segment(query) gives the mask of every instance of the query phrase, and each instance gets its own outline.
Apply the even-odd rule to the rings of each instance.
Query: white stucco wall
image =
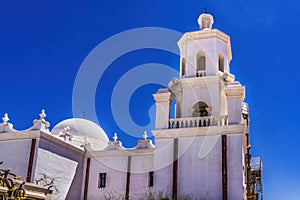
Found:
[[[22,177],[22,180],[26,180],[28,169],[28,168],[31,146],[32,139],[16,139],[12,140],[0,141],[0,161],[1,161],[5,162],[0,166],[0,168],[4,169],[8,168],[11,169],[11,172]],[[5,135],[3,134],[10,134],[12,133],[0,133],[0,137],[5,137]]]
[[[219,58],[219,54],[223,54],[224,58],[224,70],[225,72],[229,72],[229,64],[228,57],[227,44],[220,40],[215,38],[210,38],[208,39],[194,40],[190,40],[181,46],[181,57],[185,58],[186,60],[186,78],[193,77],[197,76],[196,75],[197,57],[197,53],[201,51],[205,52],[206,58],[206,75],[212,76],[216,76],[218,73]]]
[[[58,155],[46,150],[39,148],[38,151],[38,155],[35,173],[34,176],[35,180],[44,179],[38,183],[43,186],[48,183],[52,180],[54,181],[54,187],[51,189],[54,189],[53,196],[53,200],[63,200],[67,197],[70,187],[75,175],[78,163],[74,161]]]
[[[207,105],[212,107],[212,115],[215,116],[219,115],[219,103],[220,97],[219,99],[220,93],[220,86],[218,85],[211,85],[207,84],[202,86],[196,87],[195,86],[191,87],[183,88],[182,93],[182,107],[181,105],[182,111],[182,117],[192,117],[192,113],[191,110],[196,103],[200,101],[204,101]]]
[[[130,191],[129,193],[131,198],[136,199],[144,199],[147,192],[151,190],[152,189],[148,187],[149,179],[149,172],[154,170],[153,169],[153,154],[144,155],[140,154],[141,155],[136,154],[138,155],[132,156],[131,163],[130,187]]]
[[[83,196],[85,171],[84,153],[83,151],[78,149],[75,147],[69,145],[63,144],[65,142],[61,141],[57,142],[57,139],[53,138],[51,140],[51,138],[46,140],[41,138],[39,146],[40,148],[50,152],[69,161],[73,161],[77,163],[76,172],[74,175],[70,185],[68,193],[66,197],[67,200],[69,199],[71,200],[81,198],[82,200]],[[64,165],[60,166],[55,164],[54,166],[57,167],[64,167]],[[65,176],[62,174],[60,174],[61,177]],[[54,165],[51,163],[49,163],[49,165]],[[70,170],[73,171],[72,167]]]
[[[128,155],[124,156],[108,156],[102,157],[98,156],[91,158],[90,169],[89,185],[88,194],[88,199],[103,199],[110,194],[120,195],[124,197],[126,192],[127,173],[128,159]],[[148,187],[149,177],[149,172],[153,170],[153,154],[146,154],[139,153],[135,154],[131,154],[130,180],[129,193],[130,199],[144,199],[145,195],[151,188]],[[98,188],[99,178],[99,173],[106,173],[106,188]]]
[[[154,188],[153,188],[155,193],[163,192],[165,194],[171,194],[172,192],[172,188],[173,156],[173,151],[174,147],[173,138],[166,138],[168,139],[164,139],[156,140],[156,142],[154,156],[154,170],[155,168],[154,177]],[[161,129],[162,133],[165,131]]]
[[[208,142],[206,137],[200,136],[202,137],[195,137],[192,144],[189,138],[179,138],[179,151],[183,155],[179,158],[178,169],[178,195],[188,195],[192,194],[196,199],[222,199],[222,164],[221,143],[220,136],[207,136],[210,137],[215,137],[216,142],[213,148],[209,149],[205,157],[200,157],[199,155],[200,149],[204,142]],[[189,145],[189,148],[186,147]]]
[[[125,195],[126,187],[127,174],[127,170],[128,156],[119,156],[117,157],[105,157],[91,158],[90,167],[89,186],[87,199],[91,200],[98,199],[103,199],[105,195],[109,193],[113,193],[117,192],[120,195]],[[107,173],[106,178],[106,188],[98,188],[99,173]]]
[[[228,199],[233,200],[240,200],[243,195],[244,190],[243,185],[243,161],[244,157],[242,153],[242,134],[236,134],[234,135],[228,135],[227,140],[227,156],[228,180]]]

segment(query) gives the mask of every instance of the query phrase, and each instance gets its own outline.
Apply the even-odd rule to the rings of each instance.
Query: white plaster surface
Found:
[[[121,195],[125,195],[126,187],[127,168],[128,158],[127,156],[121,156],[119,157],[113,157],[93,158],[91,159],[90,168],[89,186],[88,195],[88,200],[99,199],[104,199],[105,194],[109,193],[116,192]],[[107,173],[106,180],[106,188],[98,188],[99,173]]]
[[[30,154],[31,146],[31,139],[25,139],[23,140],[16,140],[0,141],[0,161],[1,161],[5,162],[0,166],[0,168],[4,169],[8,168],[11,169],[11,172],[22,177],[23,180],[26,180],[27,175],[29,158]],[[0,135],[1,137],[1,132]]]
[[[53,193],[53,199],[59,200],[63,200],[66,199],[68,192],[76,172],[77,164],[76,162],[48,151],[40,148],[38,150],[38,155],[36,167],[35,172],[35,179],[38,179],[44,175],[48,176],[49,177],[54,178],[54,184],[58,189],[58,191]]]

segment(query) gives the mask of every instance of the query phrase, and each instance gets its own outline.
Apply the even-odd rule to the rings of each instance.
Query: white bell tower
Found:
[[[173,78],[170,82],[168,88],[160,89],[154,96],[156,103],[156,130],[152,131],[155,137],[156,145],[156,151],[154,164],[156,168],[155,179],[157,183],[157,188],[164,188],[168,191],[172,191],[173,200],[185,194],[198,198],[232,200],[245,198],[245,156],[247,151],[248,137],[248,106],[243,102],[245,94],[245,87],[235,80],[235,76],[231,74],[229,65],[232,58],[230,41],[230,37],[224,33],[212,27],[214,21],[211,14],[200,14],[198,21],[201,30],[185,33],[178,43],[180,51],[180,71],[179,78]],[[176,114],[174,118],[170,118],[170,114],[173,110]],[[176,101],[176,106],[172,108],[171,101]]]

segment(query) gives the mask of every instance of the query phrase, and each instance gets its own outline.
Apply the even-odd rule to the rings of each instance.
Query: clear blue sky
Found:
[[[262,156],[264,164],[264,199],[276,200],[289,199],[299,199],[300,165],[299,157],[300,151],[298,145],[300,138],[299,127],[299,89],[300,75],[299,57],[300,37],[299,18],[300,2],[295,0],[254,0],[250,1],[232,0],[223,1],[177,0],[129,0],[94,1],[76,0],[72,1],[50,0],[22,1],[0,0],[0,64],[1,84],[0,113],[8,112],[15,129],[26,129],[32,125],[32,120],[37,118],[41,109],[45,108],[52,126],[64,119],[72,117],[72,91],[77,72],[82,62],[92,49],[110,36],[129,29],[148,26],[169,28],[182,32],[198,30],[197,18],[206,5],[209,13],[214,15],[215,22],[214,27],[230,35],[233,54],[231,65],[231,71],[242,84],[246,85],[246,100],[249,104],[251,117],[251,132],[252,154]],[[148,49],[130,53],[117,59],[107,71],[106,80],[102,83],[106,86],[96,93],[96,111],[101,126],[111,138],[116,130],[125,146],[134,146],[137,138],[128,138],[114,123],[110,109],[110,96],[114,85],[122,73],[137,65],[152,62],[162,63],[178,69],[178,57],[169,53]],[[130,107],[131,116],[140,124],[148,124],[148,110],[153,102],[151,94],[161,86],[155,85],[145,85],[133,95]]]

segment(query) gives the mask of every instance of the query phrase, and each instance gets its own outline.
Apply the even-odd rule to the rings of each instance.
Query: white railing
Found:
[[[198,70],[197,73],[197,77],[202,77],[206,76],[206,71],[204,70]]]
[[[215,117],[213,116],[207,116],[205,117],[197,117],[183,118],[179,118],[169,119],[169,129],[183,128],[198,127],[217,126],[223,126],[228,125],[228,117],[226,116]]]

